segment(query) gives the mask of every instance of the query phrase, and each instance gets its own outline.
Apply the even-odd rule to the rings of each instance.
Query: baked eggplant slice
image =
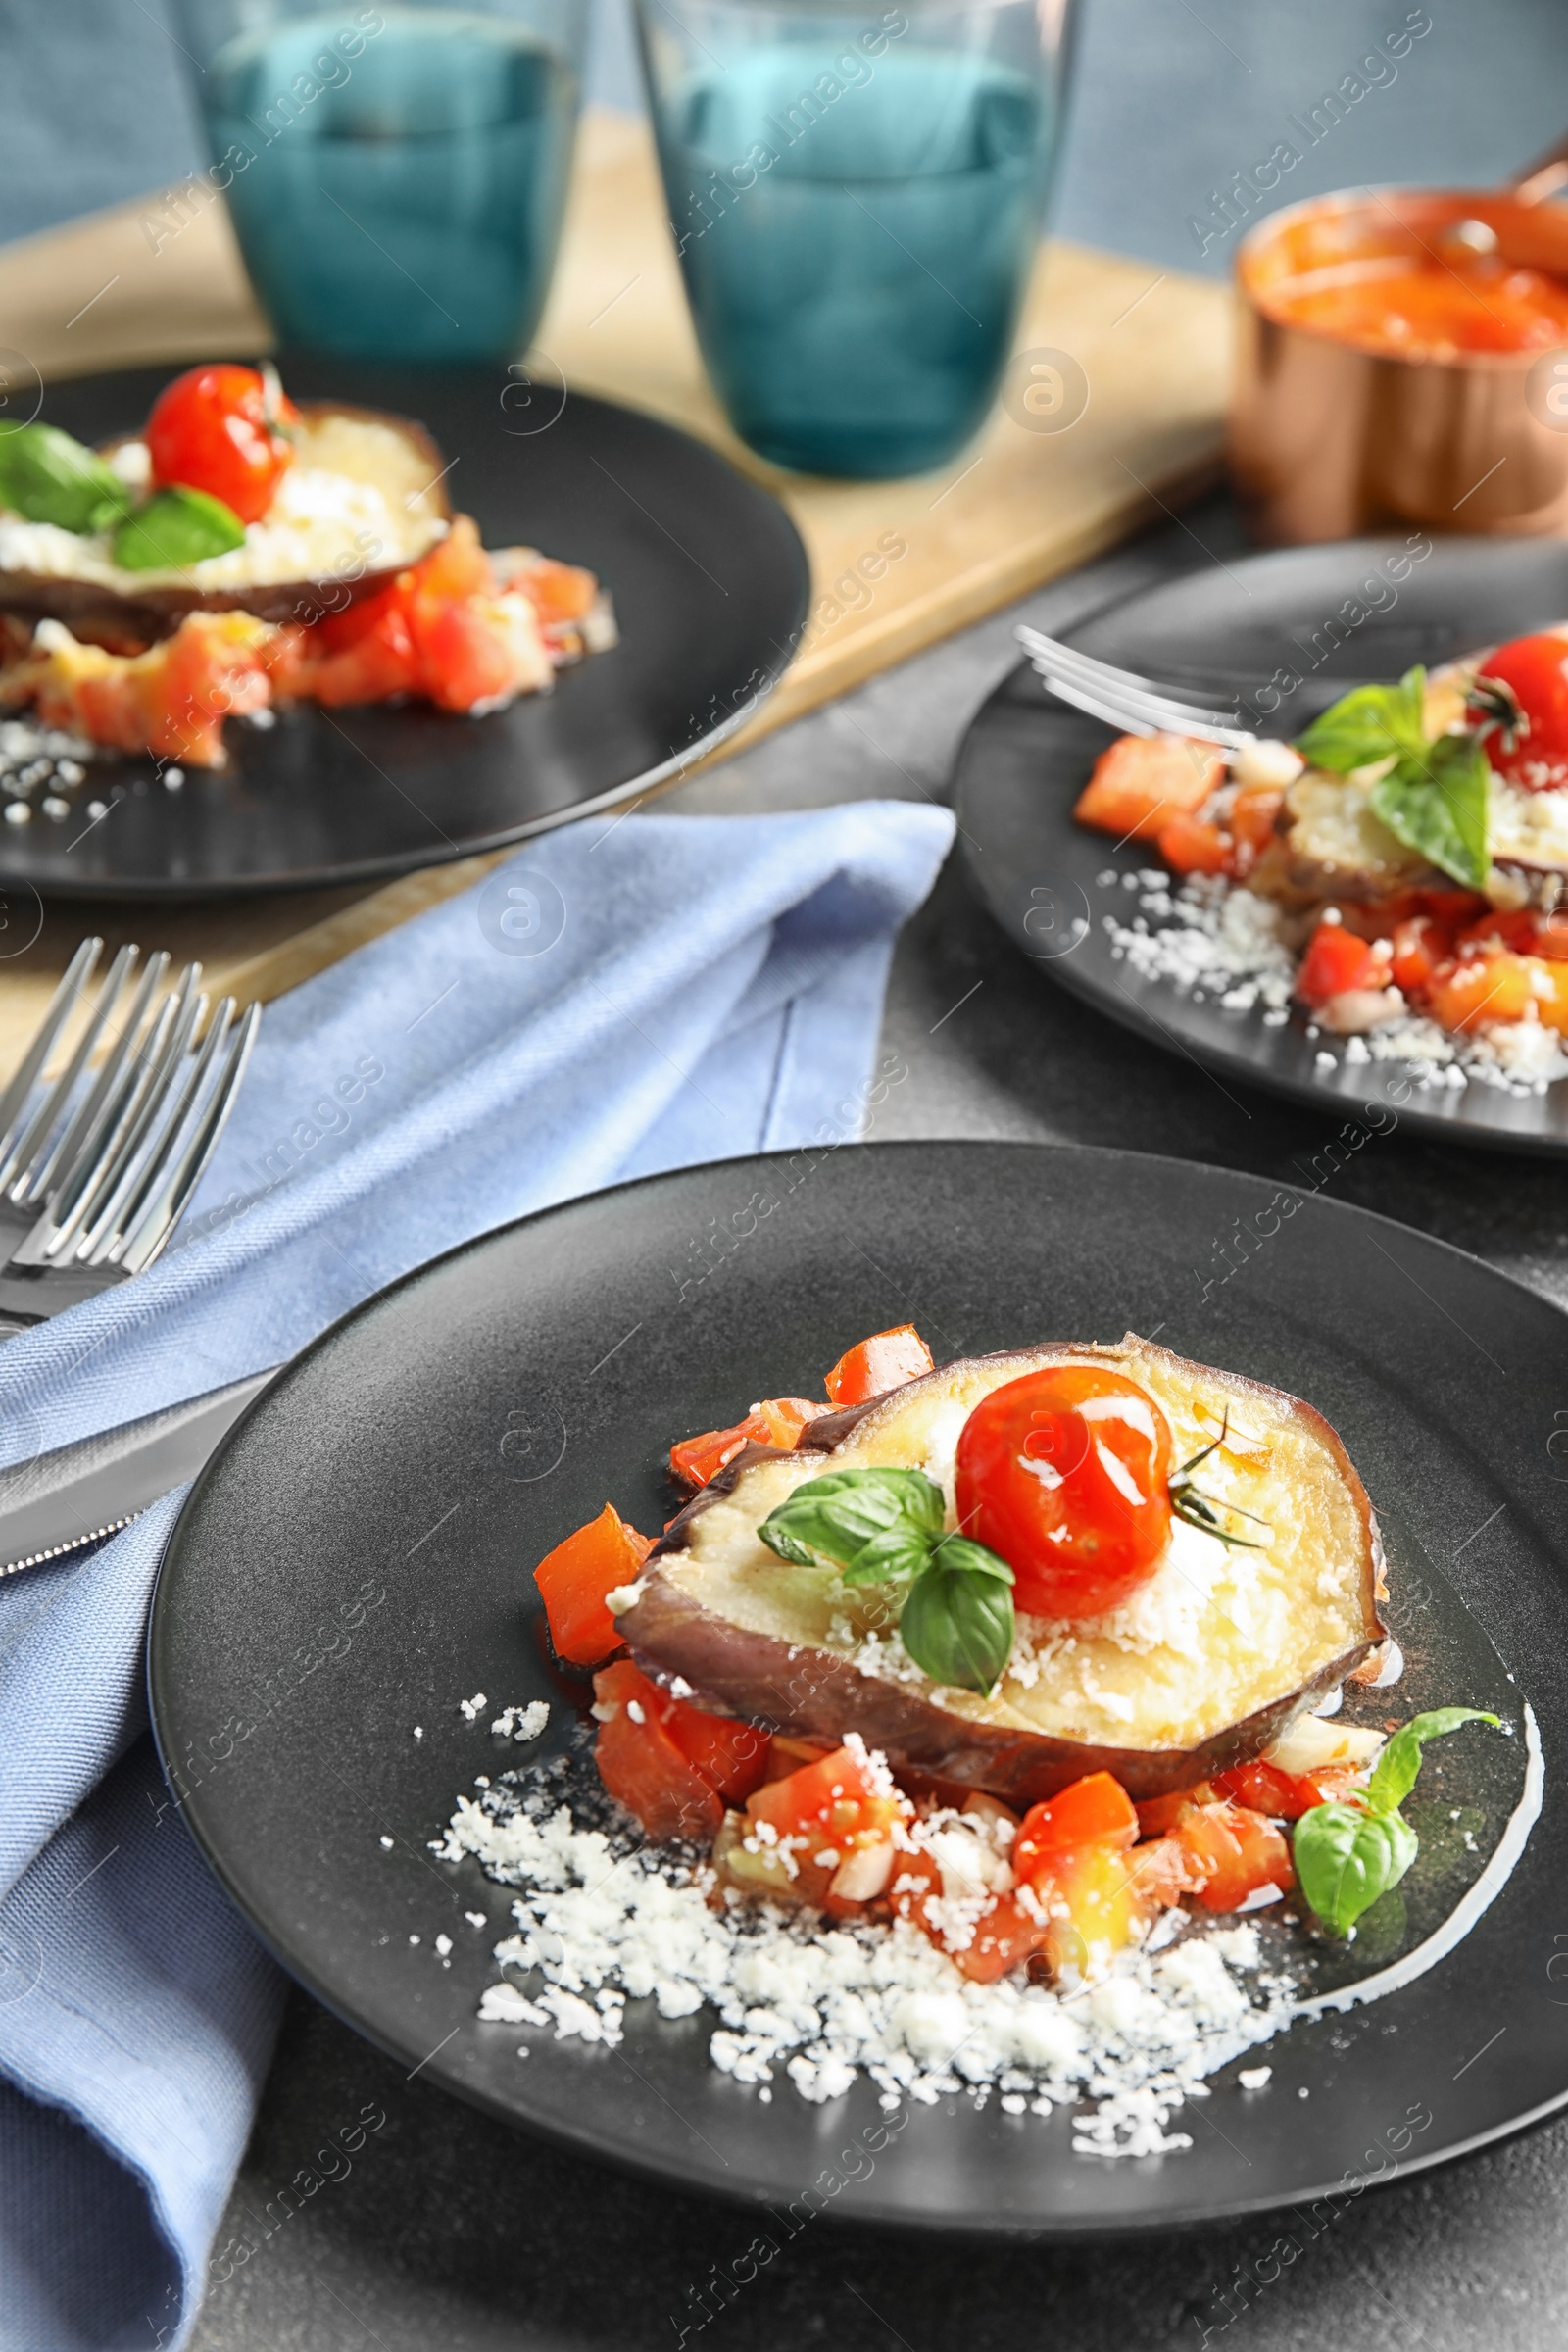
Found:
[[[244,611],[270,622],[317,621],[376,590],[434,546],[452,519],[441,454],[423,426],[393,415],[328,403],[301,403],[295,457],[267,516],[247,533],[246,545],[181,569],[125,571],[112,561],[107,534],[80,534],[0,513],[0,609],[29,621],[57,617],[82,639],[152,642],[171,633],[191,611]],[[134,486],[141,488],[146,449],[134,436],[122,436],[100,453]]]
[[[1262,1753],[1297,1716],[1328,1696],[1380,1642],[1381,1545],[1370,1502],[1338,1436],[1313,1408],[1280,1391],[1188,1361],[1130,1335],[1117,1346],[1055,1346],[954,1362],[860,1408],[812,1423],[794,1453],[752,1445],[681,1513],[650,1557],[618,1625],[642,1670],[670,1688],[680,1679],[701,1705],[800,1737],[836,1742],[852,1730],[895,1759],[1027,1806],[1091,1771],[1111,1771],[1137,1801],[1169,1793]],[[1168,1415],[1180,1460],[1229,1430],[1202,1474],[1217,1498],[1267,1523],[1265,1548],[1234,1548],[1177,1518],[1167,1556],[1133,1599],[1105,1618],[1066,1623],[1022,1617],[1011,1662],[991,1696],[933,1684],[904,1651],[884,1587],[845,1585],[831,1569],[790,1566],[760,1543],[757,1527],[795,1487],[828,1469],[888,1465],[922,1469],[944,1489],[952,1523],[955,1446],[966,1417],[992,1389],[1052,1364],[1109,1364],[1142,1384]]]

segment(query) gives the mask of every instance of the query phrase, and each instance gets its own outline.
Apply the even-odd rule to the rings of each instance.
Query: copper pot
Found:
[[[1567,141],[1514,189],[1503,191],[1361,190],[1325,195],[1272,215],[1251,229],[1239,251],[1240,345],[1229,442],[1234,483],[1255,536],[1274,545],[1331,540],[1402,523],[1444,533],[1568,534],[1568,352],[1461,353],[1446,360],[1375,355],[1325,331],[1293,323],[1277,311],[1283,289],[1305,273],[1347,263],[1435,251],[1459,223],[1481,223],[1503,260],[1568,279],[1568,208],[1542,202],[1568,182]]]

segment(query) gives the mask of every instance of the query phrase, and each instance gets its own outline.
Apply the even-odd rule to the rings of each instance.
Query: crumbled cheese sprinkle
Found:
[[[536,1700],[525,1704],[509,1706],[489,1724],[492,1736],[511,1739],[519,1744],[532,1741],[541,1736],[548,1724],[551,1710],[548,1701]]]
[[[1215,2070],[1276,2033],[1291,2017],[1292,1988],[1263,1971],[1256,1930],[1249,1925],[1196,1933],[1183,1912],[1167,1912],[1143,1949],[1118,1952],[1096,1978],[1050,1988],[1012,1979],[975,1984],[911,1922],[838,1924],[720,1889],[709,1863],[691,1848],[649,1847],[593,1783],[592,1766],[564,1757],[507,1777],[509,1785],[460,1801],[436,1852],[449,1862],[470,1854],[494,1881],[519,1890],[512,1908],[516,1931],[494,1947],[505,1976],[482,1995],[479,2018],[612,2047],[624,2037],[626,2001],[650,1999],[667,2019],[714,2011],[709,2053],[713,2066],[761,2094],[780,2078],[812,2104],[836,2099],[862,2074],[878,2087],[884,2107],[997,2094],[1037,2115],[1095,2102],[1074,2118],[1076,2153],[1102,2158],[1170,2152],[1192,2143],[1169,2120]],[[971,1820],[960,1838],[950,1816],[940,1834],[945,1904],[956,1938],[984,1904],[976,1880],[1001,1860]]]

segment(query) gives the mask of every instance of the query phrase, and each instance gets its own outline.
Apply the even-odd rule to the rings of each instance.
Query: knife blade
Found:
[[[196,1475],[252,1399],[267,1386],[280,1367],[271,1367],[122,1425],[0,1469],[0,1579],[58,1558],[128,1524],[160,1496]]]

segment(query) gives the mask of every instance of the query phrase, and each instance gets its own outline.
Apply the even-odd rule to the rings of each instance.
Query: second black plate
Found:
[[[1463,1091],[1414,1086],[1402,1062],[1348,1063],[1341,1050],[1325,1067],[1298,1007],[1284,1027],[1142,975],[1113,952],[1103,917],[1131,918],[1137,901],[1122,879],[1158,863],[1148,844],[1119,845],[1072,820],[1073,804],[1114,730],[1056,702],[1026,662],[1005,679],[979,711],[960,749],[957,770],[960,838],[972,885],[1016,945],[1054,978],[1126,1026],[1207,1068],[1344,1113],[1366,1102],[1396,1107],[1401,1121],[1448,1140],[1560,1154],[1568,1152],[1568,1082],[1526,1097],[1472,1081]],[[1403,539],[1350,541],[1220,563],[1112,604],[1068,633],[1071,643],[1106,662],[1209,697],[1231,689],[1250,700],[1282,671],[1300,683],[1253,706],[1273,712],[1259,731],[1289,736],[1354,683],[1394,679],[1414,663],[1432,665],[1568,616],[1568,546],[1559,540],[1419,540],[1416,559]]]
[[[788,666],[806,617],[810,581],[804,548],[784,509],[708,447],[653,418],[586,396],[525,386],[502,368],[438,371],[366,367],[284,355],[279,365],[291,393],[366,405],[420,419],[448,461],[453,509],[473,514],[487,547],[526,544],[594,570],[613,598],[621,643],[559,676],[554,689],[482,718],[458,717],[421,705],[284,712],[269,732],[230,722],[225,771],[191,770],[181,792],[168,794],[145,758],[95,764],[72,819],[0,827],[0,879],[57,897],[178,899],[353,883],[483,852],[633,797],[741,723]],[[140,426],[172,367],[97,375],[48,388],[41,415],[91,444]],[[110,812],[90,826],[84,804],[96,796]]]

